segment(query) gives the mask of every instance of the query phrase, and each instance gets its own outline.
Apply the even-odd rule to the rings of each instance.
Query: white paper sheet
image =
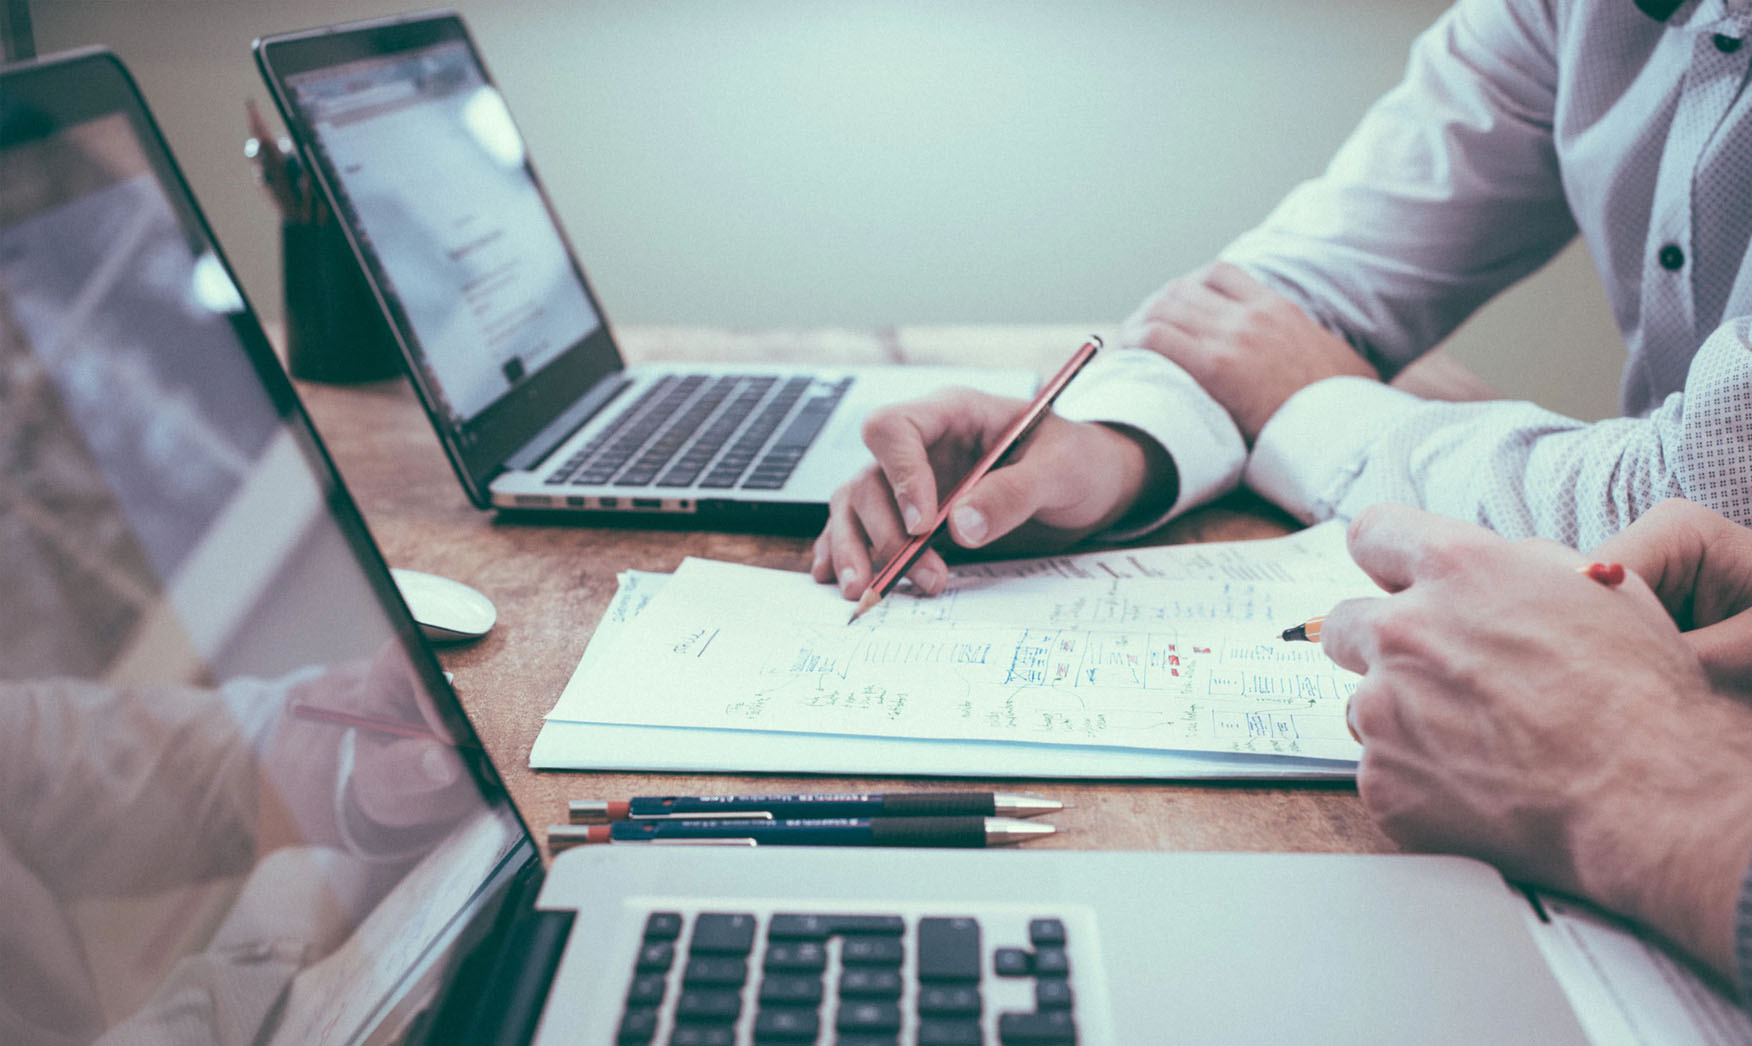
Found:
[[[630,573],[530,757],[536,767],[787,770],[811,772],[992,773],[1192,777],[1349,776],[1356,749],[1342,723],[1343,701],[1354,681],[1311,645],[1281,643],[1276,632],[1347,597],[1376,591],[1343,554],[1341,528],[1323,527],[1273,541],[1170,547],[958,568],[945,595],[931,600],[896,594],[849,628],[845,601],[802,575],[699,561],[688,561],[674,578]],[[761,755],[784,765],[749,766],[735,756],[757,738]],[[913,743],[902,753],[889,738]]]

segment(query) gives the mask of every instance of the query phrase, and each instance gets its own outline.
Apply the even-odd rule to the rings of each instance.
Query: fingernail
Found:
[[[906,504],[902,511],[903,519],[908,533],[916,533],[922,520],[922,514],[916,506]]]
[[[838,575],[840,586],[849,593],[850,590],[857,577],[857,571],[851,567],[846,567],[841,570]]]
[[[825,551],[819,550],[815,551],[812,559],[811,572],[817,572],[822,568],[826,561]]]
[[[978,510],[969,506],[959,506],[953,512],[953,519],[958,536],[970,543],[976,544],[984,540],[988,527],[986,519]]]

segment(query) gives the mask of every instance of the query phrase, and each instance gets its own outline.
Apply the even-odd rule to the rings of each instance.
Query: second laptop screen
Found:
[[[338,184],[334,188],[376,258],[380,286],[396,299],[416,339],[415,353],[429,387],[453,426],[463,426],[597,329],[601,324],[527,166],[524,144],[499,93],[485,80],[466,42],[449,40],[421,49],[288,77],[289,90]]]

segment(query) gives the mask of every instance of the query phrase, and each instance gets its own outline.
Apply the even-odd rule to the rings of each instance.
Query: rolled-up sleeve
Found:
[[[1306,522],[1352,515],[1377,502],[1401,502],[1484,525],[1509,537],[1543,536],[1586,550],[1617,532],[1663,499],[1680,497],[1702,504],[1743,525],[1752,523],[1752,317],[1725,324],[1707,339],[1692,362],[1684,391],[1672,394],[1649,416],[1584,423],[1523,402],[1438,403],[1354,378],[1332,379],[1312,385],[1293,396],[1262,431],[1245,473],[1248,485]]]
[[[1462,0],[1414,43],[1404,80],[1371,108],[1321,176],[1294,189],[1261,225],[1233,242],[1221,256],[1249,271],[1346,339],[1388,378],[1435,345],[1492,295],[1537,269],[1575,236],[1576,226],[1565,199],[1552,127],[1558,85],[1552,5],[1526,0]]]

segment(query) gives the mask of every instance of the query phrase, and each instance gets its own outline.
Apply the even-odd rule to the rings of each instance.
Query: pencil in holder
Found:
[[[308,219],[282,222],[282,270],[288,372],[297,379],[329,383],[356,383],[397,377],[405,372],[400,352],[341,228],[323,211]]]

